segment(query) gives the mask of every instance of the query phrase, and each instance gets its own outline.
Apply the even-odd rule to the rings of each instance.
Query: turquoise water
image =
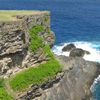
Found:
[[[22,9],[33,10],[31,9],[38,10],[50,10],[51,12],[51,27],[54,32],[55,32],[56,36],[56,40],[55,45],[53,49],[55,52],[56,50],[59,55],[60,51],[60,50],[64,44],[68,44],[66,43],[72,42],[79,47],[85,48],[91,52],[91,56],[85,57],[85,59],[89,60],[96,61],[100,62],[100,0],[0,0],[0,9],[5,9],[10,10],[14,9],[14,10],[18,9]],[[95,87],[94,96],[97,100],[100,100],[100,82],[98,81]],[[66,52],[65,55],[67,55]]]

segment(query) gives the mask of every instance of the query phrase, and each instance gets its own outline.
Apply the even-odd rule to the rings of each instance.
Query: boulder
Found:
[[[66,45],[65,47],[63,47],[62,51],[70,51],[75,48],[76,48],[74,44],[70,44]]]
[[[69,56],[72,57],[83,57],[85,55],[85,51],[83,49],[77,48],[75,49],[74,49],[71,51]]]

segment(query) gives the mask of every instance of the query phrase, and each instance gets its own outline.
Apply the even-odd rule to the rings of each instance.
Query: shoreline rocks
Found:
[[[72,44],[69,44],[65,46],[62,48],[62,52],[70,52],[69,57],[84,57],[85,54],[88,55],[90,54],[90,52],[86,50],[84,50],[80,48],[76,48],[76,46],[75,45],[71,43]]]
[[[77,49],[74,49],[71,51],[69,56],[72,57],[83,57],[85,54],[84,50],[79,48],[75,48]]]
[[[91,53],[88,51],[84,50],[80,48],[75,48],[77,49],[74,49],[70,52],[69,56],[72,57],[84,57],[85,54],[89,55]]]
[[[71,43],[72,44],[69,44],[63,47],[62,51],[70,51],[76,48],[76,46],[75,45]]]

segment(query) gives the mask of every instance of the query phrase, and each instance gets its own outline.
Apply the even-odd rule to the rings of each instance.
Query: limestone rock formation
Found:
[[[47,44],[51,46],[52,47],[54,42],[54,38],[55,38],[54,34],[50,29],[50,13],[48,12],[39,12],[39,13],[31,15],[16,15],[15,17],[20,20],[13,21],[1,22],[0,23],[0,74],[3,75],[1,74],[5,73],[11,69],[14,68],[18,67],[19,68],[28,67],[34,65],[34,63],[41,62],[39,61],[48,60],[47,55],[44,54],[42,48],[38,48],[38,50],[34,53],[30,51],[28,47],[30,42],[29,30],[33,27],[39,25],[43,26],[44,28],[43,32],[37,33],[43,40],[44,44]]]

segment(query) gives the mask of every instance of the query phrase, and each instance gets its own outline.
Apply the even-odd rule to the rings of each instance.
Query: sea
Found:
[[[51,13],[51,28],[55,33],[56,38],[55,43],[53,49],[52,49],[55,54],[59,55],[63,55],[68,56],[69,54],[69,52],[63,52],[62,54],[62,48],[66,45],[70,43],[74,43],[76,46],[76,47],[84,49],[90,52],[92,54],[88,55],[86,55],[85,54],[84,59],[91,61],[93,61],[100,62],[100,0],[0,0],[0,10],[49,10]],[[91,90],[93,94],[93,100],[100,100],[100,76],[98,76],[98,78],[94,80],[92,87],[91,85]]]

